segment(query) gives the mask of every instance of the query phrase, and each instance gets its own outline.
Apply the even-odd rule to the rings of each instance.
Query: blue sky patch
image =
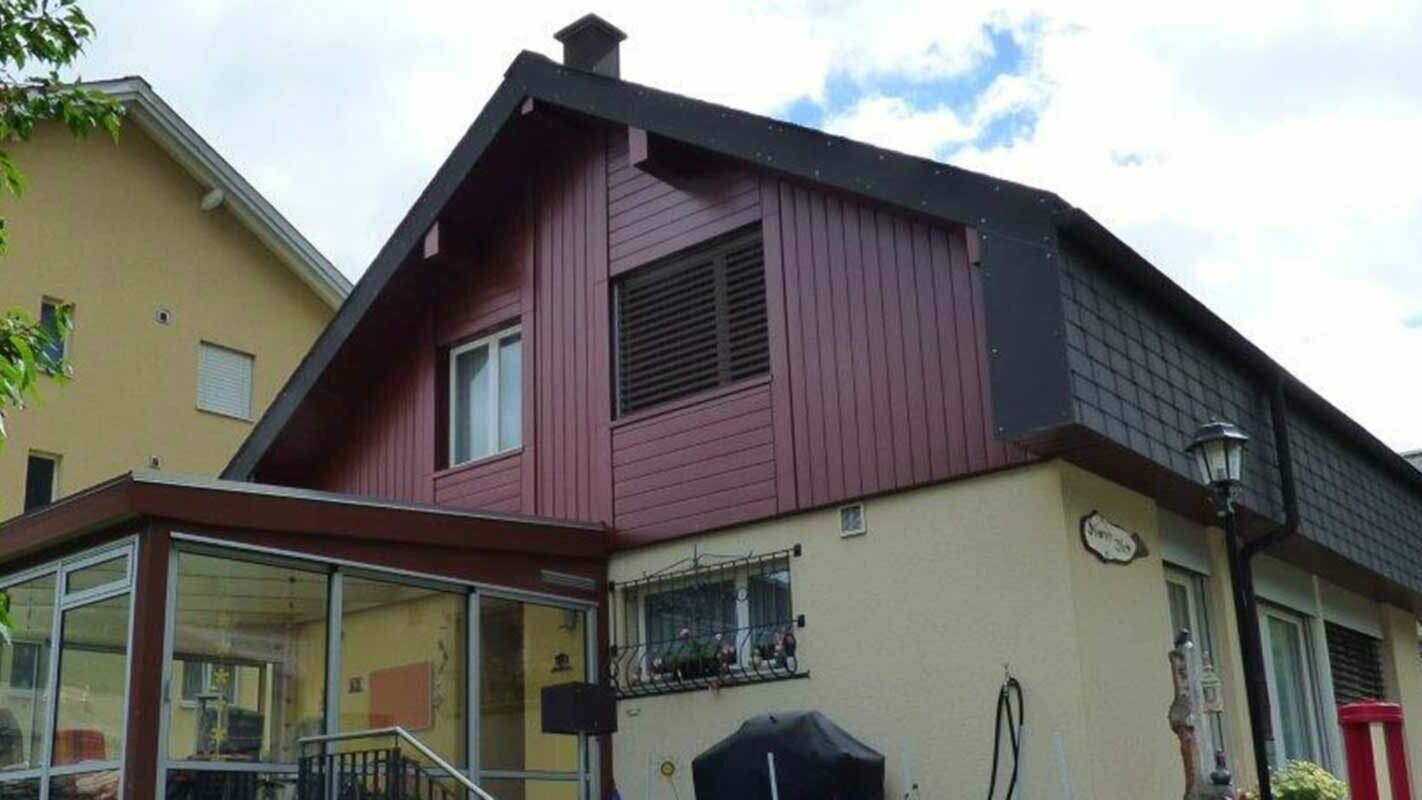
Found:
[[[1027,53],[1013,31],[985,25],[982,32],[989,45],[987,55],[963,73],[927,80],[895,73],[881,73],[857,78],[847,70],[837,70],[826,77],[823,102],[804,97],[794,100],[775,114],[783,120],[822,129],[831,119],[850,112],[866,95],[898,98],[914,110],[928,112],[948,107],[963,119],[970,115],[981,96],[998,76],[1023,74],[1027,67]],[[1019,109],[992,120],[973,145],[984,148],[1009,146],[1020,139],[1030,137],[1036,125],[1036,113]],[[963,145],[945,147],[938,155],[947,158]]]

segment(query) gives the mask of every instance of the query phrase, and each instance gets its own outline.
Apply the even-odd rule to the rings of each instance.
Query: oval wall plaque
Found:
[[[1125,565],[1150,554],[1141,536],[1109,521],[1096,510],[1081,519],[1081,535],[1084,546],[1104,563]]]

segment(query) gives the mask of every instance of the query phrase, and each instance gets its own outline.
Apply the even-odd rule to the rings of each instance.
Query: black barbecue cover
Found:
[[[885,757],[859,741],[816,710],[759,715],[743,723],[739,730],[692,760],[696,800],[769,800],[771,796],[766,753],[774,753],[779,800],[884,800]]]

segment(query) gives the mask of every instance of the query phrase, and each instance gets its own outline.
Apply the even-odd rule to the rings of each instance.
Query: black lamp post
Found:
[[[1273,800],[1268,757],[1272,737],[1261,639],[1253,586],[1252,568],[1239,536],[1233,494],[1242,481],[1243,451],[1249,439],[1234,423],[1213,421],[1200,428],[1185,450],[1194,457],[1201,482],[1213,491],[1217,512],[1226,536],[1237,626],[1239,633],[1247,702],[1251,725],[1251,738],[1259,785],[1259,800]]]

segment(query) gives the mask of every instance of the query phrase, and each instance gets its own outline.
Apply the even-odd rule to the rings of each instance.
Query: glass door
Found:
[[[1319,716],[1310,636],[1305,618],[1269,607],[1261,611],[1261,625],[1274,736],[1274,760],[1277,765],[1290,760],[1304,760],[1322,764],[1322,749],[1319,731]]]

